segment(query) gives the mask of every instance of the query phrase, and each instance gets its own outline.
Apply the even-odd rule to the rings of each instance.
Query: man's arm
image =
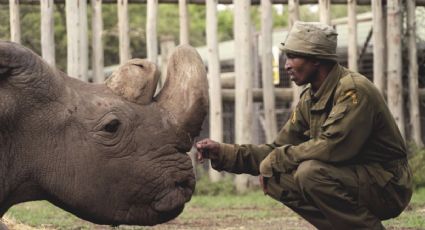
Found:
[[[322,126],[322,131],[320,135],[317,139],[312,139],[297,145],[285,145],[278,148],[270,154],[271,167],[275,170],[281,172],[288,172],[294,170],[302,161],[309,160],[317,160],[330,163],[335,163],[347,161],[357,155],[364,144],[370,135],[373,123],[373,108],[368,102],[366,97],[362,97],[357,93],[353,91],[348,93],[338,99],[337,103],[333,108],[329,116]]]
[[[196,143],[196,147],[198,151],[198,160],[202,161],[204,159],[210,159],[213,168],[220,171],[225,171],[238,174],[243,173],[254,175],[259,175],[259,166],[262,160],[274,149],[275,145],[269,145],[265,144],[261,145],[254,145],[248,144],[244,145],[230,144],[219,143],[209,139],[205,139]]]

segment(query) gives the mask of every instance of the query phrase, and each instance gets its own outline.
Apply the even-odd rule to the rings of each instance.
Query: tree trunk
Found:
[[[180,25],[180,44],[189,44],[189,20],[187,4],[187,0],[179,0],[179,15],[180,21],[179,19]]]
[[[104,73],[104,56],[103,51],[102,34],[103,30],[102,11],[102,0],[91,0],[92,8],[92,51],[93,49],[92,58],[92,75],[94,83],[100,83],[105,80]]]
[[[41,44],[42,56],[45,61],[51,66],[55,66],[55,57],[54,24],[54,20],[53,9],[54,5],[53,0],[40,0],[41,26]]]
[[[387,86],[388,93],[387,97],[388,103],[389,108],[393,115],[403,137],[405,137],[404,117],[403,110],[403,96],[402,73],[402,62],[401,33],[402,28],[401,25],[402,18],[401,17],[401,0],[388,0],[387,13],[388,17],[387,20],[387,34],[388,54],[387,77],[388,75]]]
[[[415,1],[407,1],[407,17],[408,41],[409,77],[409,97],[410,111],[411,137],[418,147],[423,147],[423,144],[421,134],[421,127],[419,105],[418,79],[418,68],[417,57],[416,34],[416,28]]]
[[[273,78],[273,65],[272,42],[273,22],[271,17],[272,13],[272,5],[271,0],[261,0],[261,28],[262,62],[261,61],[262,69],[262,76],[263,92],[264,96],[263,99],[264,107],[265,131],[266,139],[267,143],[272,143],[276,137],[277,131],[277,126],[275,104],[275,100]]]
[[[386,45],[385,36],[385,20],[383,12],[383,8],[382,1],[371,1],[373,15],[372,19],[373,23],[373,74],[374,72],[373,80],[378,89],[384,97],[386,97],[385,88],[386,88],[385,81],[385,77],[386,61],[385,63],[386,58],[385,43]]]
[[[251,34],[250,11],[250,2],[245,0],[234,0],[234,12],[235,16],[234,23],[235,51],[235,69],[236,81],[235,88],[236,86],[235,115],[235,141],[237,144],[250,143],[252,142],[252,135],[251,130],[253,106],[252,97],[252,70],[251,66],[252,62],[251,45]],[[243,192],[247,189],[248,181],[248,175],[237,175],[235,179],[236,187],[239,192]]]
[[[66,14],[67,18],[66,22],[67,28],[67,42],[68,46],[67,48],[68,60],[67,69],[68,75],[79,79],[87,82],[88,62],[88,47],[87,24],[87,2],[84,0],[74,0],[72,1],[66,1]]]
[[[358,65],[357,61],[358,61],[357,40],[357,17],[356,12],[357,0],[348,0],[347,4],[348,16],[348,36],[349,34],[348,41],[348,66],[350,70],[354,71],[358,71]]]
[[[217,29],[217,0],[207,0],[206,3],[207,10],[206,15],[206,32],[208,52],[208,69],[209,91],[210,105],[209,116],[210,138],[216,141],[221,142],[223,141],[223,119],[221,90],[220,73],[220,67],[218,46]],[[221,174],[217,171],[213,169],[210,164],[209,171],[209,177],[212,182],[218,182],[221,178]]]

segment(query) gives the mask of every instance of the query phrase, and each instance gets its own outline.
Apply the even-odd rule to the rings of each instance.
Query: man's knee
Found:
[[[326,173],[327,169],[326,165],[322,162],[315,160],[309,160],[302,162],[298,167],[294,175],[295,182],[302,188],[313,188],[318,184],[322,183]]]

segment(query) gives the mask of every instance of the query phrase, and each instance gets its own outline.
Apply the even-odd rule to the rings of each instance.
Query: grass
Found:
[[[233,224],[237,226],[243,226],[257,224],[253,227],[244,229],[267,228],[274,224],[282,222],[282,218],[294,222],[293,226],[303,222],[295,214],[278,202],[273,200],[268,197],[263,195],[259,190],[242,195],[195,195],[187,205],[184,211],[177,219],[166,225],[162,225],[153,229],[201,229],[199,226],[207,226],[220,220],[221,225],[214,229],[225,228]],[[45,201],[37,201],[17,205],[11,208],[6,214],[6,218],[10,219],[16,223],[20,223],[40,229],[110,229],[110,227],[93,225],[57,208]],[[384,222],[385,226],[394,229],[425,229],[425,187],[414,193],[412,200],[407,210],[402,215],[395,219],[389,220]],[[152,228],[134,227],[119,227],[118,229],[150,229]],[[307,229],[305,228],[288,228],[284,227],[283,229]],[[257,225],[262,222],[265,225]],[[11,228],[14,229],[24,229],[22,228]],[[175,228],[169,226],[178,226]]]

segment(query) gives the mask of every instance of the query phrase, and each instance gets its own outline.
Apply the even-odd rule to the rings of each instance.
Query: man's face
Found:
[[[314,81],[318,72],[318,65],[316,60],[309,58],[288,53],[287,52],[286,57],[287,57],[285,65],[285,69],[289,75],[290,76],[290,80],[294,81],[295,84],[299,86],[304,85],[310,83]]]

